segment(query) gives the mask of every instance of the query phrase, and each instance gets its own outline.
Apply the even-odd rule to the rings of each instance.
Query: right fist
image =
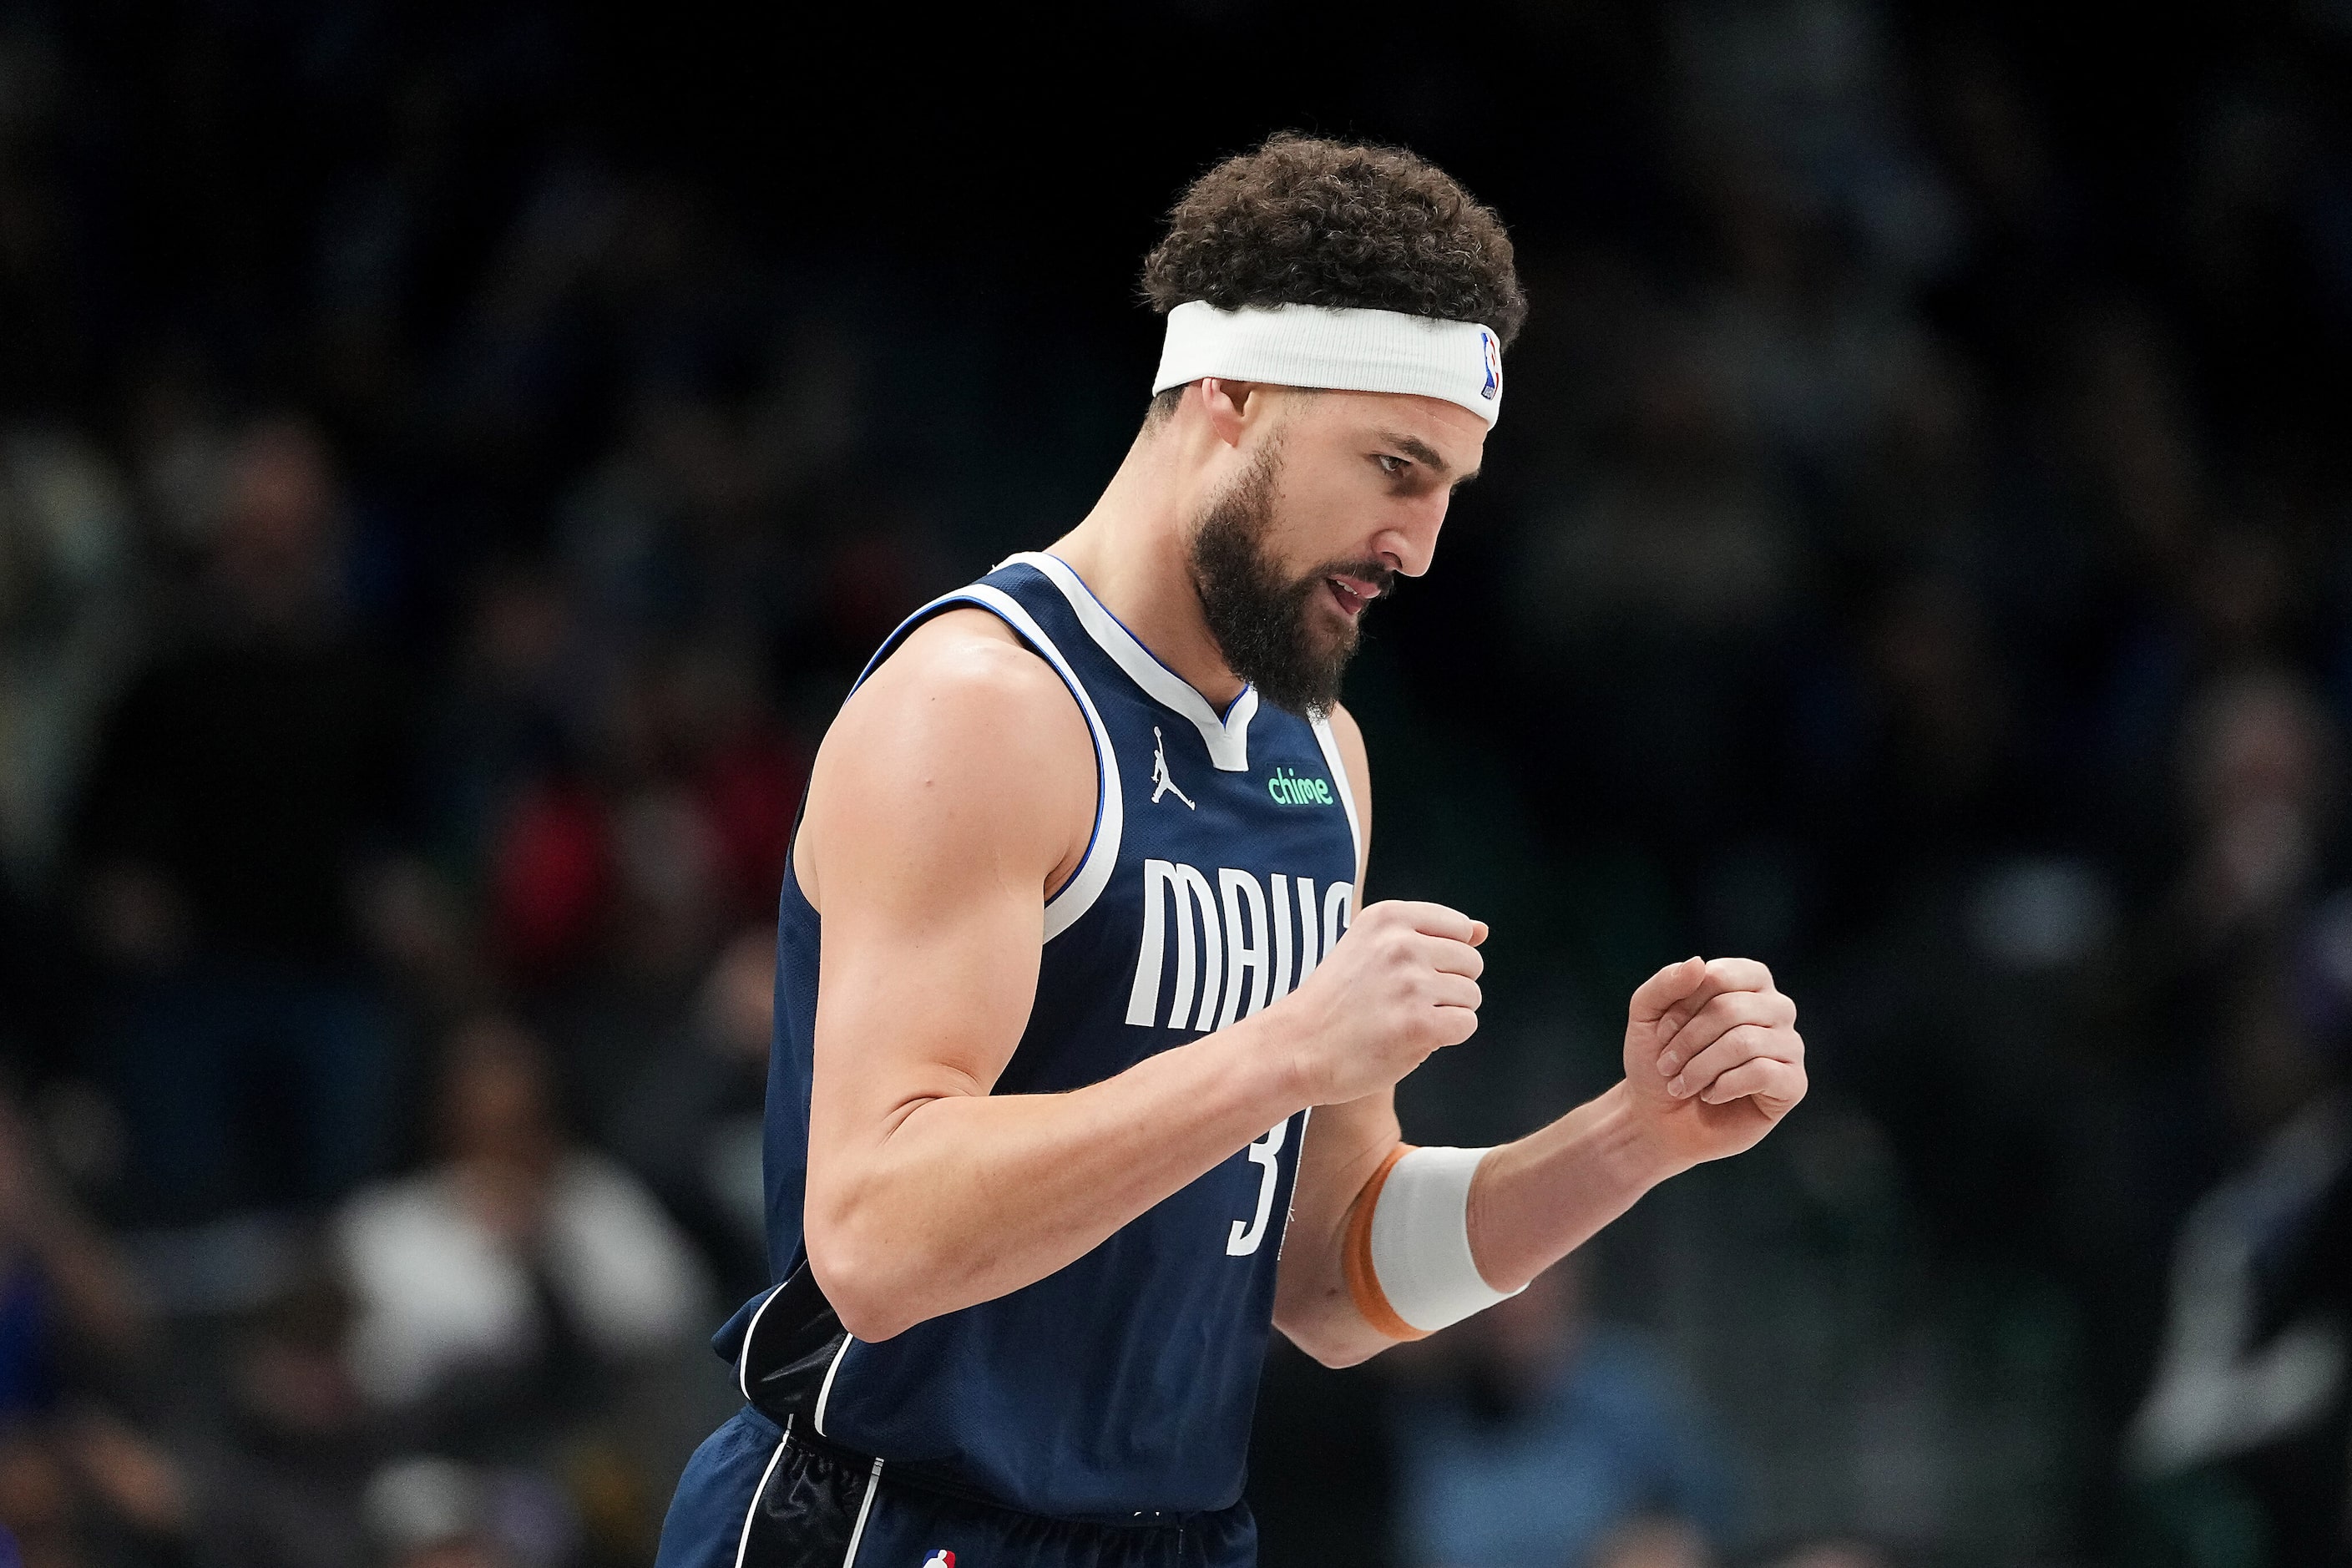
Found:
[[[1344,1102],[1386,1089],[1418,1067],[1433,1051],[1466,1040],[1475,1029],[1483,960],[1475,949],[1488,934],[1485,924],[1434,902],[1383,901],[1364,908],[1326,959],[1269,1012],[1281,1011],[1300,1078],[1313,1105]]]

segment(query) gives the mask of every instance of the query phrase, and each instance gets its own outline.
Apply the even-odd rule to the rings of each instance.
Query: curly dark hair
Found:
[[[1512,245],[1498,217],[1443,171],[1410,151],[1284,132],[1212,168],[1192,184],[1171,211],[1168,233],[1145,260],[1141,281],[1145,298],[1160,313],[1196,299],[1223,309],[1287,304],[1378,309],[1487,325],[1507,347],[1524,322],[1528,306],[1515,270]]]

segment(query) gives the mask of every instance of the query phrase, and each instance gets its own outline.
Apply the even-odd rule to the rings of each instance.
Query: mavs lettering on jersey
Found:
[[[1319,921],[1313,878],[1271,873],[1264,885],[1249,871],[1219,867],[1214,896],[1203,873],[1190,865],[1146,858],[1141,941],[1126,1022],[1150,1027],[1156,1016],[1168,1027],[1204,1030],[1224,1026],[1293,989],[1318,960],[1318,931],[1330,933],[1320,947],[1326,953],[1348,919],[1353,889],[1346,882],[1332,883],[1324,895]],[[1173,926],[1176,960],[1174,1002],[1160,1009],[1167,931]],[[1195,920],[1201,937],[1200,985],[1195,989]]]
[[[1088,723],[1098,769],[1094,835],[1077,870],[1046,900],[1036,1001],[995,1093],[1061,1093],[1110,1078],[1150,1056],[1255,1013],[1297,986],[1351,921],[1358,845],[1354,802],[1328,726],[1261,705],[1248,689],[1222,714],[1144,648],[1058,558],[1025,553],[917,614],[877,654],[877,665],[929,616],[969,606],[996,615],[1059,674]],[[884,1343],[847,1341],[824,1374],[813,1423],[824,1438],[1022,1510],[1081,1520],[1224,1509],[1239,1500],[1256,1384],[1271,1322],[1275,1275],[1306,1116],[1279,1124],[1058,1272],[1004,1297],[923,1322]],[[767,1184],[771,1262],[779,1279],[799,1266],[821,921],[788,873],[780,912],[776,1030],[769,1087]]]

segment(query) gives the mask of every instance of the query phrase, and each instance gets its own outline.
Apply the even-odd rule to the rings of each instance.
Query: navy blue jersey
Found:
[[[1060,675],[1087,720],[1099,768],[1095,830],[1080,866],[1045,902],[1041,969],[1031,1018],[993,1092],[1049,1093],[1086,1087],[1255,1011],[1295,987],[1349,923],[1358,857],[1354,802],[1329,729],[1241,694],[1223,715],[1141,646],[1057,557],[1025,553],[918,613],[883,646],[868,673],[927,617],[962,605],[993,612]],[[1224,1509],[1240,1498],[1254,1403],[1272,1313],[1276,1269],[1306,1117],[1303,1111],[1270,1131],[1055,1274],[1004,1297],[929,1321],[885,1342],[847,1342],[825,1376],[815,1421],[824,1437],[1037,1513],[1080,1518]],[[821,921],[788,872],[782,899],[776,1017],[767,1112],[767,1215],[772,1265],[781,1279],[800,1264]]]

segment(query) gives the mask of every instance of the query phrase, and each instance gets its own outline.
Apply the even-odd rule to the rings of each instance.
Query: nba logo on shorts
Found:
[[[1501,379],[1499,344],[1491,331],[1481,331],[1481,338],[1485,366],[1485,380],[1481,394],[1483,399],[1493,400],[1498,395]]]
[[[954,1568],[955,1555],[952,1551],[943,1549],[932,1552],[923,1562],[922,1568]]]

